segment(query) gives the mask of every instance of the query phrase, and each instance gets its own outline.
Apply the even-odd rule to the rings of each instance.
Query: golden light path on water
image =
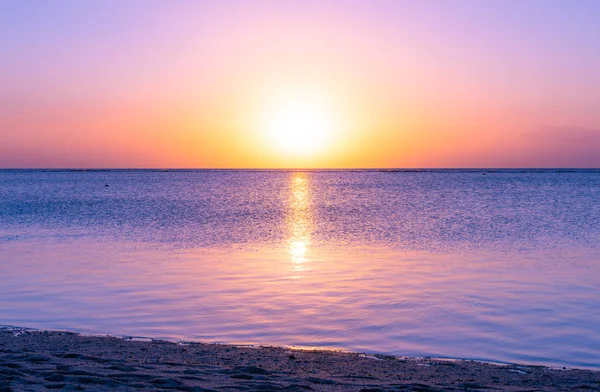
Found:
[[[294,271],[299,273],[305,270],[305,263],[308,261],[307,254],[311,238],[311,229],[312,215],[309,190],[310,190],[309,178],[306,173],[294,173],[291,178],[290,185],[290,192],[288,200],[288,215],[287,215],[289,235],[288,244],[288,248],[294,267]],[[294,276],[295,280],[301,276]]]

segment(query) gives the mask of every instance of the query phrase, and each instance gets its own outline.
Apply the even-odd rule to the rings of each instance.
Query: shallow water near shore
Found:
[[[74,331],[204,341],[326,347],[397,355],[447,357],[600,369],[600,171],[539,171],[437,171],[415,172],[350,171],[110,171],[88,172],[48,171],[0,171],[0,324]]]

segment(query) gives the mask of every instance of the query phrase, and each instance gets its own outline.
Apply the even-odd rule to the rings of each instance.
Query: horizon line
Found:
[[[558,170],[565,171],[600,170],[600,167],[359,167],[337,168],[304,168],[300,167],[296,168],[263,168],[259,167],[255,168],[199,167],[30,167],[0,167],[0,170],[5,170],[36,171],[40,170],[51,171],[107,171],[116,170],[165,171],[193,171],[191,170],[216,171],[416,171],[441,170],[498,171],[541,170]]]

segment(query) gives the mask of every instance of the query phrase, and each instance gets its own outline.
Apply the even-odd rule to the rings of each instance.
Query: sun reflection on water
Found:
[[[288,204],[288,227],[289,231],[288,248],[294,267],[294,271],[299,272],[306,270],[305,263],[308,261],[307,254],[311,239],[312,219],[312,215],[309,190],[310,186],[309,179],[307,173],[295,173],[291,176],[290,187],[290,194]]]

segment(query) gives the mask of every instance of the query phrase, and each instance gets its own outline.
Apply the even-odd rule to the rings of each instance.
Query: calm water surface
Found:
[[[600,368],[600,171],[429,171],[421,172],[331,171],[302,172],[290,171],[4,171],[0,172],[0,324],[121,335],[136,335],[175,339],[327,347],[402,355],[453,357],[562,366]]]

